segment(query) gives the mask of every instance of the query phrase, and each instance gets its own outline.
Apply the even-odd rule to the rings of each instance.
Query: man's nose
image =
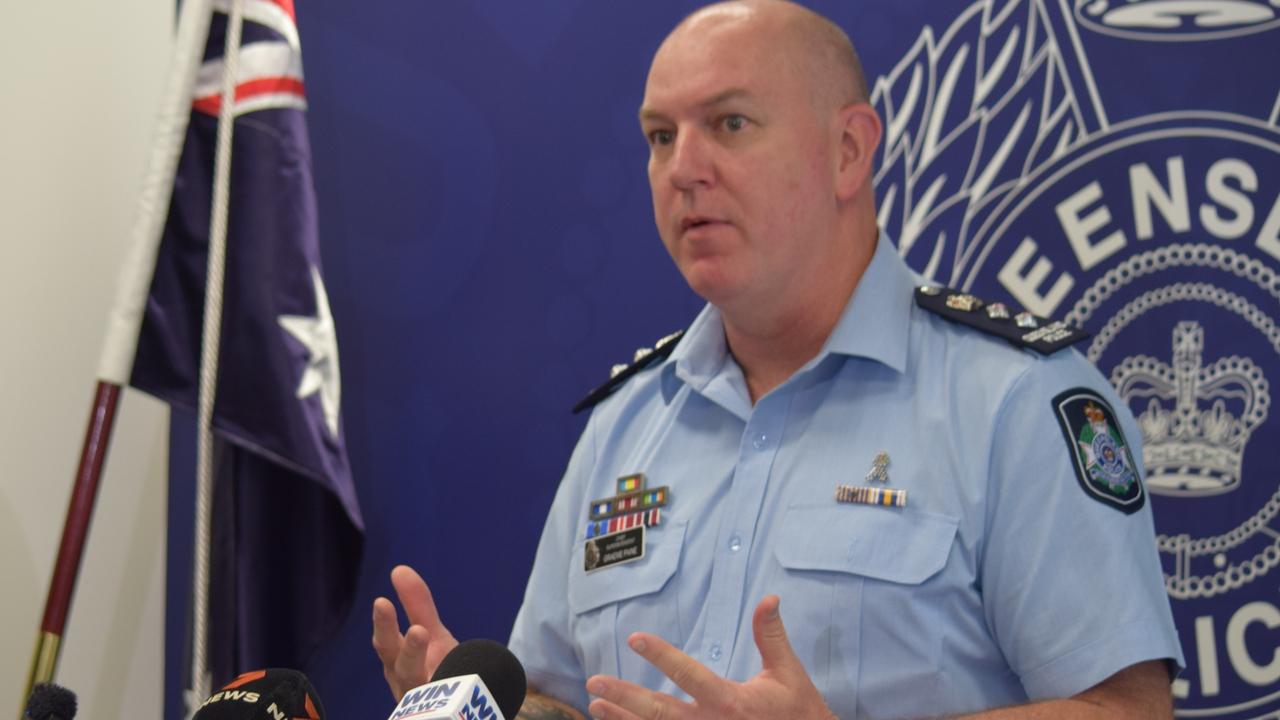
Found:
[[[714,166],[707,138],[694,130],[677,133],[670,161],[670,179],[674,187],[682,191],[691,190],[699,186],[708,186],[714,182]]]

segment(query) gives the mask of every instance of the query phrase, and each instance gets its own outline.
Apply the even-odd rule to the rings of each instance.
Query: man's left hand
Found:
[[[762,658],[762,671],[743,684],[726,680],[659,637],[646,633],[633,633],[627,640],[631,648],[660,670],[693,699],[692,704],[614,677],[596,675],[587,680],[587,691],[598,698],[589,705],[590,715],[603,720],[690,720],[698,718],[744,718],[782,717],[800,720],[833,720],[837,717],[829,709],[790,645],[778,611],[780,600],[773,594],[763,599],[754,612],[752,624],[755,641]]]

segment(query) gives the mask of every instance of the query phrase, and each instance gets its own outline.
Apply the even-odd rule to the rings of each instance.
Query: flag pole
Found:
[[[212,432],[212,420],[216,390],[221,330],[232,151],[239,55],[243,18],[243,0],[232,0],[229,9],[225,43],[216,146],[199,380],[195,536],[193,566],[193,618],[190,696],[196,705],[210,693],[211,678],[208,668],[209,587],[212,513],[214,440]]]
[[[56,670],[63,636],[91,519],[114,420],[120,389],[118,384],[99,381],[96,387],[88,425],[72,490],[60,544],[51,579],[25,691],[21,699],[23,707],[35,683],[51,681]]]
[[[196,71],[201,62],[211,14],[211,0],[183,0],[179,16],[174,54],[157,121],[157,131],[139,197],[139,209],[132,232],[132,248],[122,271],[115,304],[109,316],[88,425],[34,650],[26,687],[20,699],[19,719],[34,685],[54,679],[76,583],[122,387],[128,382],[157,249],[189,116]]]

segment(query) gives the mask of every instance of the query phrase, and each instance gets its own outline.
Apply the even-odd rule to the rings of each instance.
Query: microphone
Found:
[[[522,705],[526,694],[526,678],[524,670],[517,658],[504,646],[491,640],[475,639],[461,643],[448,653],[438,667],[431,682],[406,692],[388,720],[504,720],[515,717]]]
[[[192,720],[324,720],[325,714],[317,693],[304,674],[292,669],[265,669],[242,674],[205,700]]]
[[[23,720],[73,720],[77,710],[77,702],[74,693],[67,689],[52,683],[39,683],[34,686],[28,700],[23,716]]]

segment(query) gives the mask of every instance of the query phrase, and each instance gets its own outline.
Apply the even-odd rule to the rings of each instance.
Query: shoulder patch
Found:
[[[920,286],[915,291],[916,305],[951,320],[1003,338],[1016,346],[1032,349],[1046,356],[1089,337],[1089,333],[1061,322],[1048,319],[1025,312],[1017,312],[1001,303],[988,303],[972,295],[955,290],[936,286]]]
[[[1065,391],[1052,399],[1052,408],[1062,430],[1079,484],[1088,496],[1127,514],[1132,514],[1143,507],[1146,497],[1138,469],[1111,406],[1094,391],[1081,387]]]
[[[645,368],[668,357],[684,334],[684,330],[679,330],[658,340],[652,348],[640,348],[636,350],[633,360],[630,364],[613,365],[609,380],[602,385],[594,389],[585,397],[573,406],[572,411],[575,414],[592,407],[608,397],[633,376]]]

